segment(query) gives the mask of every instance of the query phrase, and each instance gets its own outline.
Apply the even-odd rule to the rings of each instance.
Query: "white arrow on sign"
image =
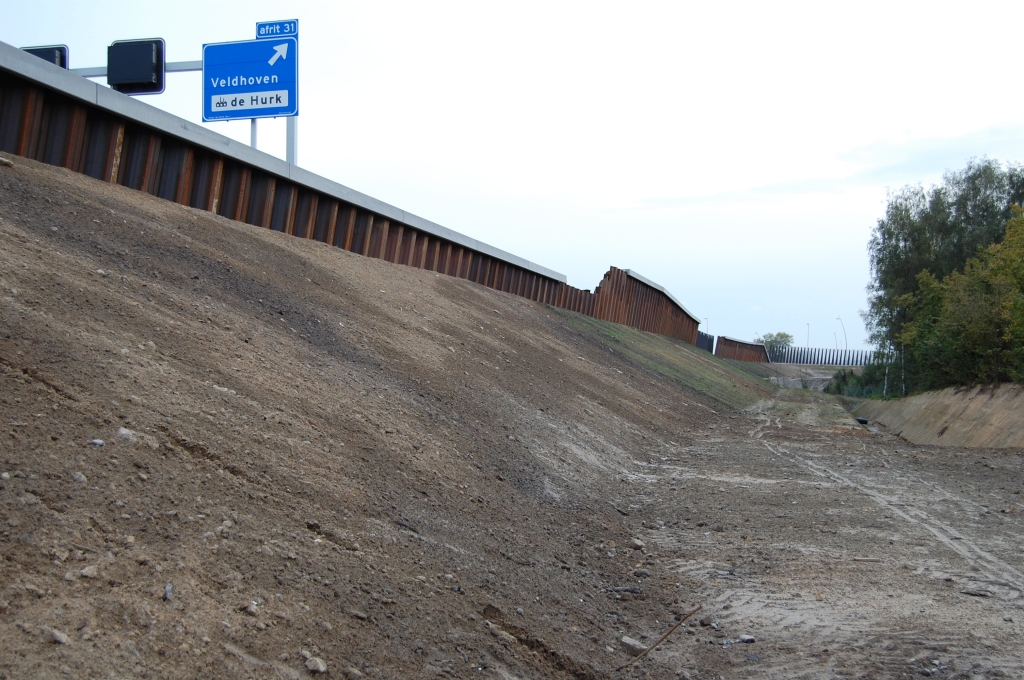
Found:
[[[274,46],[275,53],[269,61],[269,65],[273,66],[279,58],[287,59],[288,44],[286,43],[280,45]]]

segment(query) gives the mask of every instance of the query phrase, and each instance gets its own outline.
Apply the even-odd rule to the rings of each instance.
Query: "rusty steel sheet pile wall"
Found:
[[[16,73],[0,70],[0,150],[77,172],[249,224],[328,243],[362,255],[434,271],[549,304],[557,304],[585,313],[592,308],[587,291],[578,291],[558,279],[424,231],[224,155],[121,117],[19,77]]]
[[[690,314],[667,295],[629,271],[611,267],[593,293],[595,300],[593,317],[682,340],[693,345],[697,344],[698,320]]]
[[[414,216],[261,153],[52,66],[0,42],[0,150],[67,169],[235,220],[299,237],[323,242],[361,255],[445,274],[546,304],[696,344],[698,320],[664,290],[629,270],[611,268],[594,292],[567,285],[564,276]]]
[[[741,341],[723,336],[718,336],[714,355],[720,358],[749,362],[771,363],[766,347],[762,344]]]

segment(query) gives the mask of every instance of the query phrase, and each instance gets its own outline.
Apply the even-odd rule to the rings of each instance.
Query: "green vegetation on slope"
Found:
[[[550,308],[559,318],[597,344],[622,355],[649,370],[672,381],[684,389],[708,398],[719,405],[736,410],[744,409],[763,399],[774,396],[779,388],[735,366],[689,344],[663,336],[645,332],[561,309]]]
[[[834,375],[831,382],[826,386],[824,392],[832,394],[858,398],[880,398],[887,396],[886,385],[886,365],[877,363],[873,363],[864,367],[863,371],[859,373],[851,369],[840,369]]]

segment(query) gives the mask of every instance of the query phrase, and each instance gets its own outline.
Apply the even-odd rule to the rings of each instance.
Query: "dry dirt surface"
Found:
[[[3,678],[299,678],[320,675],[331,678],[781,678],[1022,677],[1021,453],[917,447],[861,427],[828,395],[780,388],[685,345],[560,311],[434,273],[405,268],[237,223],[16,157],[0,171],[0,672]],[[648,648],[698,605],[701,609],[642,659],[630,655],[623,637]]]

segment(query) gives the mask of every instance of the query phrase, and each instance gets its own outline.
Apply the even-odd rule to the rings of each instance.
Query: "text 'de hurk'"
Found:
[[[288,91],[286,90],[246,93],[241,93],[226,95],[212,95],[211,100],[211,107],[213,111],[230,111],[246,109],[254,109],[284,107],[289,106]]]

